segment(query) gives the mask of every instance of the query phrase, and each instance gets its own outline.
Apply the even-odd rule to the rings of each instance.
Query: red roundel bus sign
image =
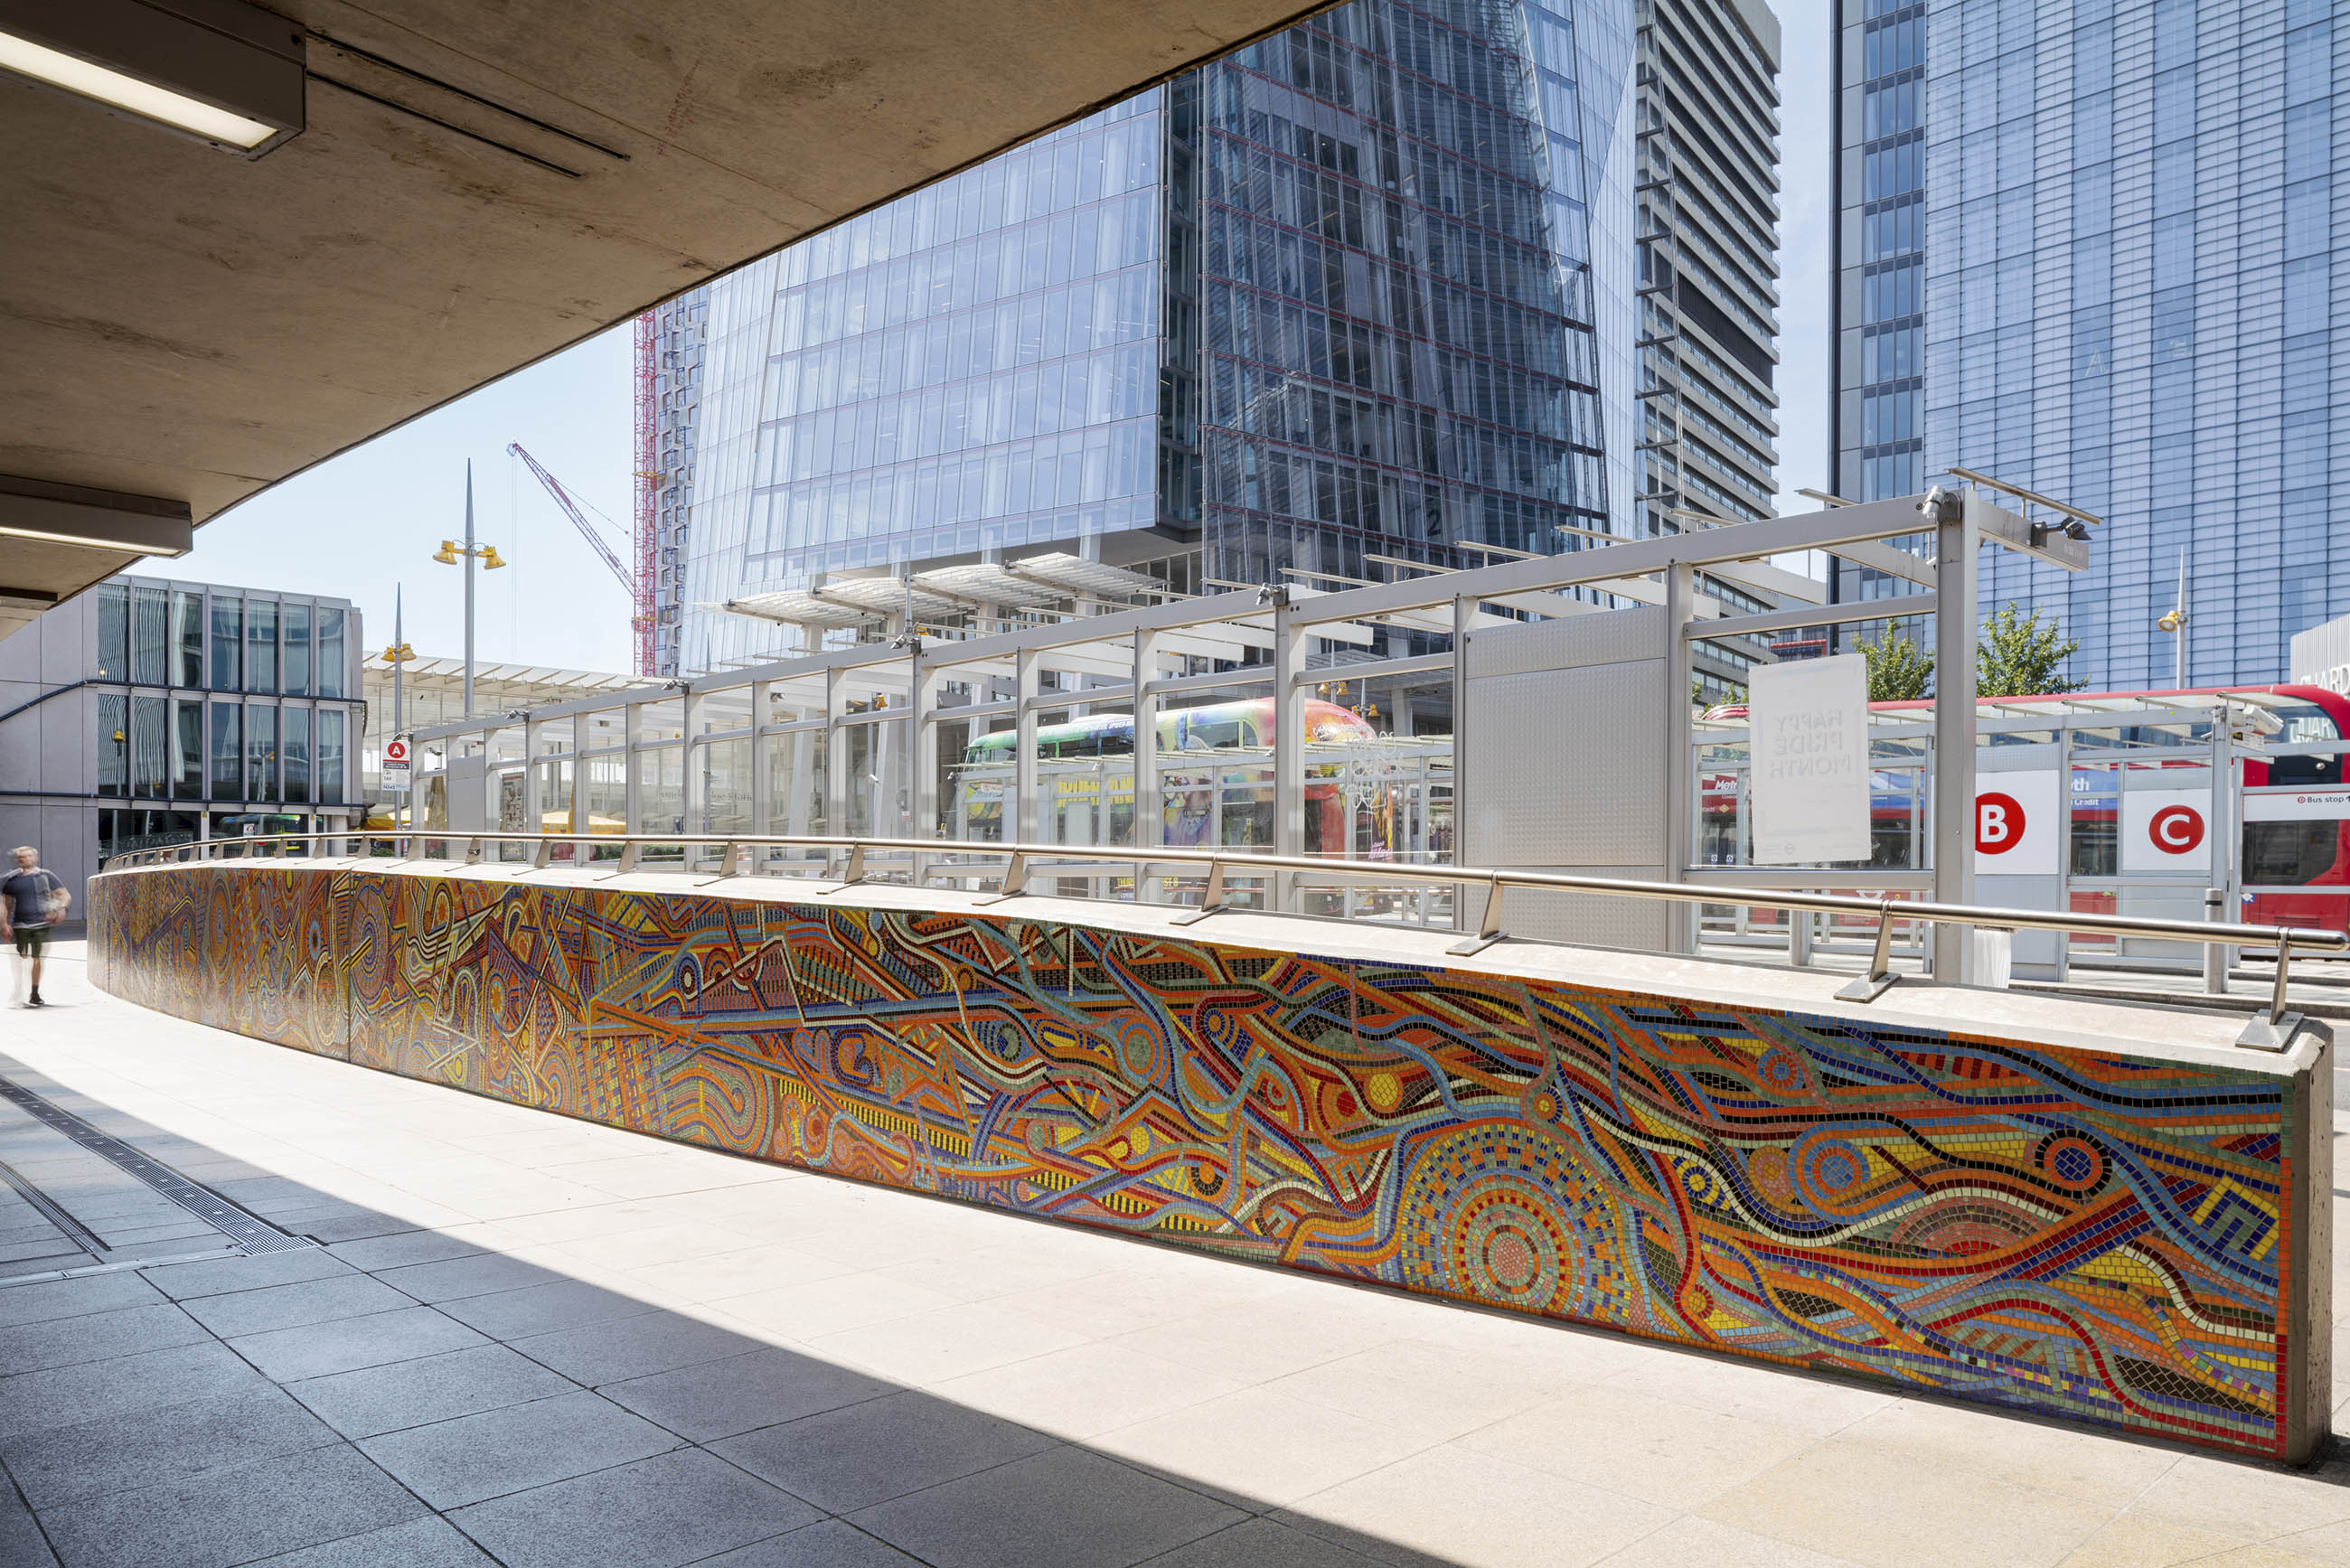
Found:
[[[2024,841],[2027,821],[2023,805],[2012,794],[1990,791],[1978,796],[1976,849],[1984,855],[1999,855],[2010,851]]]
[[[2182,856],[2193,853],[2202,843],[2206,830],[2203,814],[2190,805],[2174,805],[2157,810],[2148,820],[2148,837],[2157,850],[2166,855]]]

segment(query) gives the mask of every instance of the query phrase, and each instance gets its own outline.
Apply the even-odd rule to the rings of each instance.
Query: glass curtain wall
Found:
[[[1861,498],[1916,489],[1955,462],[2072,502],[2105,517],[2090,571],[2070,576],[2001,552],[1985,558],[1983,600],[2050,609],[2083,644],[2067,672],[2095,690],[2170,686],[2178,646],[2155,623],[2175,602],[2182,563],[2189,584],[2188,684],[2258,683],[2283,677],[2289,635],[2350,609],[2350,550],[2332,526],[2326,478],[2335,451],[2350,458],[2350,414],[2334,428],[2350,351],[2333,336],[2350,239],[2338,240],[2333,172],[2350,25],[2316,0],[2257,6],[2067,0],[2031,7],[1993,0],[1942,0],[1896,7],[1877,0],[1841,0],[1847,110],[1841,180],[1839,490]]]
[[[1278,582],[1284,567],[1364,579],[1367,552],[1458,564],[1446,546],[1465,540],[1546,555],[1575,545],[1559,528],[1607,529],[1584,170],[1575,104],[1573,22],[1561,11],[1359,0],[1247,48],[1200,73],[1201,330],[1205,358],[1206,576],[1241,583]],[[1537,95],[1553,98],[1546,134]]]
[[[1158,518],[1157,452],[1161,359],[1162,92],[1154,90],[780,253],[701,292],[708,336],[699,359],[695,421],[703,443],[674,590],[679,606],[809,584],[816,575],[1150,525]],[[701,669],[778,648],[783,629],[722,615],[684,616],[683,668]],[[755,423],[755,438],[736,448],[724,442]]]

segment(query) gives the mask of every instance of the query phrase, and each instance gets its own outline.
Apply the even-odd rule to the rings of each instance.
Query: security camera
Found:
[[[1937,484],[1929,490],[1918,504],[1918,512],[1939,523],[1959,522],[1963,516],[1963,496],[1959,493]]]

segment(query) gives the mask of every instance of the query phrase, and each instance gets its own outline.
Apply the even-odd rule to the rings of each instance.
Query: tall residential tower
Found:
[[[1403,562],[1445,567],[1767,514],[1773,488],[1777,22],[1757,0],[1359,0],[740,270],[660,309],[650,331],[657,418],[658,670],[672,675],[785,652],[820,634],[877,635],[916,587],[920,618],[1014,614],[1013,603],[948,593],[941,568],[1024,562],[1032,608],[1099,591],[1376,579]],[[797,632],[726,611],[744,598],[787,606]]]

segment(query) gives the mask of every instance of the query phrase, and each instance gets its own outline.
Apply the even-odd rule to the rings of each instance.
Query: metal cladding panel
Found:
[[[724,891],[549,871],[531,879],[353,864],[305,867],[213,863],[106,874],[93,880],[92,943],[114,994],[365,1065],[657,1136],[1324,1275],[1359,1280],[2241,1454],[2298,1461],[2319,1447],[2329,1410],[2331,1040],[2313,1032],[2283,1055],[2228,1049],[2229,1021],[1958,989],[1879,1010],[1834,1003],[1823,976],[1554,948],[1448,959],[1436,934],[1233,913],[1204,938],[1160,909],[876,888],[808,892],[749,877]]]
[[[1660,879],[1666,875],[1666,722],[1674,710],[1669,701],[1665,613],[1656,607],[1560,618],[1512,630],[1478,632],[1470,641],[1461,774],[1468,779],[1462,860],[1474,865]],[[1522,936],[1654,950],[1667,945],[1669,906],[1513,890],[1503,925]]]

